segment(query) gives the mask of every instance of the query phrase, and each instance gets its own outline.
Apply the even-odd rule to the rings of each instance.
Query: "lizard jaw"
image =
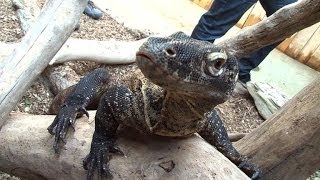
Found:
[[[164,79],[166,79],[168,81],[170,81],[177,82],[179,79],[173,76],[169,73],[166,71],[154,61],[154,58],[146,52],[140,51],[136,53],[136,62],[142,73],[154,83],[159,85],[162,86],[164,85],[165,86],[162,81]]]

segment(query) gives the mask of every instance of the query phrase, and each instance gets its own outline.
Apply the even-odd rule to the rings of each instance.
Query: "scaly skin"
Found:
[[[213,108],[217,105],[226,101],[233,91],[238,71],[238,65],[236,60],[229,56],[222,50],[217,48],[211,43],[195,40],[181,32],[179,32],[165,38],[149,38],[147,42],[142,45],[137,55],[136,61],[140,70],[133,74],[128,80],[128,86],[119,84],[107,89],[103,89],[104,85],[108,80],[107,72],[102,69],[96,69],[80,81],[73,92],[66,99],[64,105],[48,129],[51,134],[55,134],[54,150],[59,151],[59,142],[64,140],[68,127],[73,124],[77,113],[84,112],[87,105],[100,94],[101,90],[105,91],[100,100],[95,119],[95,130],[92,141],[90,153],[84,160],[84,168],[88,170],[87,179],[92,179],[95,169],[97,169],[99,179],[111,175],[107,164],[110,151],[123,154],[118,148],[114,147],[117,129],[120,124],[133,127],[143,133],[174,137],[190,135],[197,132],[207,141],[215,147],[254,180],[262,177],[259,168],[247,161],[246,157],[240,155],[231,143],[221,120]]]

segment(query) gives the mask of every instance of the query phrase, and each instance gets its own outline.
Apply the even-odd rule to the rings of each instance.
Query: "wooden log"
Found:
[[[81,39],[69,38],[66,42],[58,52],[49,63],[51,65],[55,64],[59,64],[70,61],[90,61],[107,64],[129,64],[135,62],[135,55],[137,51],[143,42],[147,40],[147,38],[136,41],[122,41],[110,40],[102,41]],[[0,61],[9,55],[18,44],[18,43],[7,44],[0,42],[0,47],[2,51],[0,53]]]
[[[272,15],[258,23],[254,25],[249,28],[244,29],[235,35],[224,38],[216,44],[221,47],[223,47],[229,52],[234,55],[238,58],[240,58],[256,50],[273,43],[278,42],[290,36],[296,32],[301,30],[314,24],[320,21],[320,2],[317,0],[304,0],[286,6],[282,8]]]
[[[119,146],[124,152],[126,156],[120,156],[114,155],[110,162],[110,169],[115,179],[221,179],[232,179],[243,180],[249,178],[231,162],[203,139],[197,136],[181,139],[174,139],[165,137],[147,136],[140,135],[135,132],[128,132],[127,129],[125,133],[120,133],[120,137],[117,142]],[[33,115],[17,113],[12,113],[7,122],[2,128],[0,132],[0,137],[0,170],[26,178],[37,179],[85,179],[86,172],[82,167],[82,161],[89,151],[92,136],[94,128],[94,123],[88,123],[88,119],[85,116],[77,120],[75,126],[75,131],[70,133],[67,138],[67,142],[58,157],[54,152],[52,146],[54,139],[46,130],[47,126],[52,122],[55,116],[45,115]],[[90,117],[89,122],[93,121],[94,112],[90,111]]]
[[[42,72],[73,31],[74,28],[77,24],[87,2],[87,0],[82,1],[72,0],[52,0],[47,3],[42,12],[19,44],[15,49],[0,65],[0,127],[2,126],[7,116],[11,111],[35,78]]]
[[[231,142],[235,142],[241,139],[246,135],[248,134],[246,133],[229,133],[228,135]]]
[[[120,41],[112,40],[104,41],[90,40],[78,39],[70,38],[56,55],[49,64],[63,63],[63,62],[75,60],[84,61],[92,61],[101,63],[114,64],[124,64],[133,63],[135,60],[136,53],[139,48],[147,39],[147,38],[136,41]]]
[[[259,165],[263,170],[265,179],[305,179],[320,168],[320,158],[319,154],[320,150],[320,83],[320,77],[307,87],[306,87],[283,106],[273,117],[266,121],[251,133],[234,144],[241,154],[247,155],[251,161]]]

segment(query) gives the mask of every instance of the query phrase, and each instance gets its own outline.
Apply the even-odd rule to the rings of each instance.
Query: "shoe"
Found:
[[[96,7],[92,1],[89,1],[86,7],[85,6],[84,14],[85,14],[90,17],[96,20],[100,19],[102,17],[103,13],[101,10]]]

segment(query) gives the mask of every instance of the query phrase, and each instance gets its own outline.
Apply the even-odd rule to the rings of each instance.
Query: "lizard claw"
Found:
[[[83,107],[82,106],[79,110],[79,112],[81,112],[87,116],[87,118],[89,118],[89,114],[85,108]]]
[[[110,155],[109,153],[117,152],[118,153],[123,153],[119,148],[115,147],[114,146],[114,141],[112,140],[108,140],[104,142],[92,142],[91,148],[90,152],[83,161],[83,165],[84,169],[88,171],[87,175],[87,179],[89,180],[93,179],[93,177],[95,169],[97,169],[98,175],[98,179],[103,179],[103,177],[113,178],[111,177],[113,177],[111,173],[110,172],[109,166],[108,164],[110,160]]]
[[[82,112],[84,108],[78,108],[74,106],[63,106],[60,110],[58,114],[52,123],[47,129],[49,133],[55,136],[54,144],[53,147],[56,153],[59,153],[60,146],[60,142],[66,143],[65,140],[66,135],[69,127],[73,127],[74,130],[74,125],[77,113]],[[87,114],[87,112],[85,111],[86,113],[84,114]]]
[[[122,150],[118,147],[116,146],[114,146],[110,148],[109,152],[116,154],[121,155],[123,156],[124,154]]]
[[[252,178],[250,179],[257,180],[262,178],[262,171],[256,166],[252,164],[246,160],[243,161],[237,166],[250,177]]]

